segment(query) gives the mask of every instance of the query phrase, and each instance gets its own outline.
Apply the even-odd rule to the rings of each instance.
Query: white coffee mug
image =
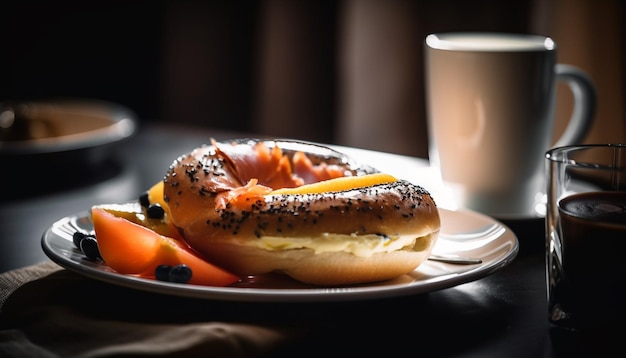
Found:
[[[587,74],[572,66],[556,63],[557,50],[555,42],[548,37],[523,34],[457,32],[427,35],[425,42],[426,99],[429,136],[429,157],[431,165],[439,169],[447,198],[455,201],[450,205],[474,210],[493,216],[505,218],[524,218],[542,215],[534,207],[540,204],[545,181],[543,173],[544,153],[551,147],[580,143],[591,126],[595,109],[595,89]],[[562,81],[568,85],[574,96],[574,108],[566,130],[556,143],[551,143],[555,122],[554,118],[556,81]]]

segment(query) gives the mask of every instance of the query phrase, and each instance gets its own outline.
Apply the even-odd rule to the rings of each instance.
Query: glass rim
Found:
[[[615,167],[590,162],[586,160],[575,160],[567,157],[568,153],[584,150],[603,148],[626,149],[626,144],[618,143],[607,143],[605,144],[585,144],[562,146],[549,149],[545,154],[545,159],[552,163],[565,163],[582,167],[615,169]]]

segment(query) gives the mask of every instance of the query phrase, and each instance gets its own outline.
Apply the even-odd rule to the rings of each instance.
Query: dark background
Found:
[[[342,143],[337,124],[342,118],[344,78],[340,72],[347,11],[359,11],[354,1],[282,1],[276,0],[196,1],[192,0],[120,1],[41,1],[27,0],[3,2],[0,26],[0,100],[69,97],[105,99],[122,104],[135,111],[141,121],[164,121],[298,138],[338,144],[362,145],[354,142]],[[551,17],[565,2],[555,0],[537,1],[454,0],[428,1],[397,0],[386,2],[362,0],[370,6],[394,7],[414,18],[411,32],[413,48],[409,49],[417,70],[406,71],[414,83],[408,96],[411,100],[404,120],[418,123],[413,145],[409,147],[364,143],[370,148],[426,157],[426,133],[421,54],[421,41],[427,33],[442,31],[544,32],[548,36],[552,31],[559,42],[589,40],[572,32],[577,28],[597,29],[597,25],[570,23],[563,25],[572,35],[566,36],[552,25]],[[614,4],[612,0],[588,1],[575,1],[580,12],[591,6]],[[622,82],[610,84],[620,89],[623,103],[623,73],[612,74]],[[611,113],[620,123],[624,122],[622,104],[620,113]],[[624,25],[614,34],[623,38]],[[616,5],[623,20],[623,5]],[[395,37],[382,40],[393,42]]]
[[[80,97],[110,100],[127,106],[136,111],[141,119],[197,123],[228,129],[245,130],[252,128],[255,81],[259,76],[255,62],[259,60],[258,47],[262,41],[262,11],[269,1],[66,1],[26,1],[8,1],[3,5],[0,38],[2,45],[0,99],[23,99],[57,97]],[[316,111],[321,121],[330,123],[336,115],[336,60],[337,19],[342,1],[294,1],[301,9],[312,33],[301,32],[301,37],[313,65],[300,71],[316,71],[319,75],[309,95],[323,98],[315,100],[321,106]],[[463,29],[495,29],[523,32],[527,30],[528,4],[518,1],[506,2],[484,1],[475,2],[447,1],[440,5],[416,5],[415,12],[440,11],[446,8],[455,9],[444,23],[460,21]],[[442,29],[434,17],[424,27],[424,32]],[[478,6],[489,10],[472,19],[466,18]],[[314,139],[333,141],[333,134],[329,131]],[[175,108],[176,100],[187,107]]]

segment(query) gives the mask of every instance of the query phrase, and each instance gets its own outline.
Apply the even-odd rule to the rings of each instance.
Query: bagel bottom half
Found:
[[[233,272],[245,275],[255,275],[269,273],[282,273],[304,283],[327,286],[332,285],[344,285],[389,280],[411,272],[427,259],[438,236],[438,230],[417,238],[412,244],[395,251],[377,253],[367,256],[361,256],[345,251],[316,252],[309,248],[270,250],[230,240],[207,242],[203,243],[204,253],[212,253],[210,259],[218,264],[222,264]]]

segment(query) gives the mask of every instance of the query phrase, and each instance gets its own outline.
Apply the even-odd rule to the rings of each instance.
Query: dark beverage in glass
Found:
[[[626,337],[626,296],[623,292],[626,281],[626,172],[626,144],[588,144],[553,148],[546,153],[546,266],[548,316],[552,349],[555,357],[591,356],[596,357],[613,356],[616,350],[623,350],[624,337]]]
[[[626,281],[626,261],[624,257],[626,253],[626,191],[602,191],[576,194],[564,198],[559,201],[559,229],[555,234],[559,236],[558,241],[562,246],[559,254],[552,252],[551,269],[554,274],[549,283],[549,288],[552,292],[549,296],[550,321],[554,324],[586,330],[602,325],[617,323],[626,317],[624,309],[626,303],[623,285]]]

